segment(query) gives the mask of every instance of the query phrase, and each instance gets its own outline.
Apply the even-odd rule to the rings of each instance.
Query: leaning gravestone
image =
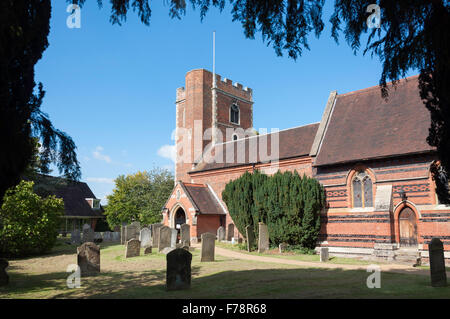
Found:
[[[161,252],[164,248],[172,246],[171,245],[171,239],[172,233],[171,228],[170,228],[166,226],[162,226],[159,230],[159,236],[158,251]]]
[[[258,253],[262,253],[269,249],[269,237],[267,225],[261,222],[259,222],[259,229],[258,248]]]
[[[320,247],[320,261],[323,262],[327,262],[329,259],[329,251],[328,247]]]
[[[144,248],[150,246],[151,246],[151,231],[149,228],[145,227],[141,229],[139,239],[140,237],[141,245]]]
[[[180,228],[180,243],[183,245],[190,246],[190,225],[188,224],[182,224]]]
[[[130,239],[126,244],[125,258],[135,257],[140,256],[140,250],[141,244],[139,240],[137,239]]]
[[[431,285],[434,287],[443,287],[447,285],[446,270],[445,265],[443,244],[442,241],[437,238],[433,238],[429,244],[429,256],[431,279]]]
[[[9,277],[6,271],[6,269],[9,265],[8,261],[6,259],[0,258],[0,286],[3,286],[8,285],[9,281]]]
[[[217,240],[220,241],[224,241],[225,239],[225,228],[222,226],[220,226],[217,231]]]
[[[167,290],[173,290],[186,289],[190,288],[191,280],[191,268],[192,254],[188,251],[181,248],[177,248],[166,255],[167,266],[166,277],[166,286]]]
[[[96,274],[100,272],[100,247],[92,242],[86,242],[77,248],[77,263],[80,268],[81,276],[88,276]]]
[[[91,229],[89,225],[89,227],[84,227],[83,225],[83,233],[82,242],[85,243],[90,242],[94,242],[95,234],[94,230]]]
[[[247,247],[247,249],[250,253],[255,245],[255,235],[253,230],[253,226],[249,225],[245,227],[246,231]]]
[[[228,226],[227,233],[227,241],[232,241],[232,239],[234,236],[234,224],[230,223]]]
[[[210,233],[205,233],[201,235],[201,246],[202,244],[201,253],[201,262],[205,262],[214,261],[215,240],[216,236],[214,234]]]
[[[152,225],[152,246],[156,248],[158,248],[160,235],[160,229],[165,225],[158,223]]]
[[[176,248],[177,241],[178,231],[177,229],[171,228],[171,238],[170,247],[175,248]]]
[[[79,229],[76,229],[71,232],[71,243],[73,244],[77,244],[77,245],[81,243],[81,235]]]

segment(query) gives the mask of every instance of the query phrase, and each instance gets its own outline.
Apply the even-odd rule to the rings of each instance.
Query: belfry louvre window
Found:
[[[352,181],[352,191],[353,207],[373,207],[372,181],[368,174],[363,171],[359,171],[355,176]]]
[[[239,124],[239,108],[237,104],[235,103],[233,103],[230,108],[230,122],[235,124]]]

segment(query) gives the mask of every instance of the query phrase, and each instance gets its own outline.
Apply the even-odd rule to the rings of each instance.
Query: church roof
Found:
[[[308,155],[315,137],[319,123],[316,123],[303,126],[282,130],[277,133],[262,134],[224,143],[216,144],[210,152],[217,160],[204,160],[198,164],[192,172],[198,172],[217,169],[236,167],[237,166],[261,163],[268,160],[273,160],[293,158]],[[278,137],[279,141],[279,152],[278,156],[274,156],[271,151],[272,139]],[[267,151],[258,151],[261,145],[267,146]],[[261,158],[260,153],[268,155],[267,159]]]
[[[208,186],[204,184],[185,183],[181,182],[180,183],[189,199],[192,203],[196,210],[198,210],[202,214],[217,214],[221,215],[225,214],[224,210],[223,210],[218,201],[212,193]]]
[[[314,165],[319,166],[386,157],[429,152],[435,150],[426,141],[431,121],[429,113],[426,109],[419,95],[418,82],[418,76],[414,76],[399,81],[396,89],[390,89],[387,101],[382,98],[379,86],[372,87],[336,96],[334,106],[325,118],[325,111],[323,121],[328,122],[323,132],[324,136],[320,138],[322,144],[319,149]]]

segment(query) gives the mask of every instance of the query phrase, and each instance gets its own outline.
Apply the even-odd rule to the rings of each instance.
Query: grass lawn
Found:
[[[69,274],[65,272],[68,265],[76,263],[76,247],[61,243],[53,249],[52,254],[24,259],[10,260],[8,271],[10,278],[9,286],[0,288],[0,298],[184,298],[344,298],[450,298],[450,287],[440,288],[431,287],[429,277],[421,275],[381,273],[381,288],[369,289],[366,285],[367,277],[371,274],[361,270],[320,269],[234,259],[216,255],[216,262],[200,262],[199,250],[193,252],[191,289],[180,291],[165,291],[165,255],[156,253],[149,255],[125,259],[124,255],[125,247],[117,244],[113,245],[101,244],[101,275],[81,279],[82,288],[69,289],[65,282]]]

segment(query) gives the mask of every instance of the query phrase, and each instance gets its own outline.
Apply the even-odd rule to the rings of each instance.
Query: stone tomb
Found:
[[[169,247],[171,246],[171,242],[172,232],[171,228],[170,228],[166,226],[162,226],[159,230],[159,235],[158,252],[161,252],[164,248]]]
[[[87,276],[94,275],[100,272],[100,247],[92,242],[87,242],[78,247],[77,248],[77,263],[80,268],[81,276]]]
[[[220,226],[217,231],[217,240],[220,241],[224,241],[225,239],[225,228],[222,226]]]
[[[172,251],[166,255],[167,266],[166,275],[166,290],[172,290],[189,289],[191,284],[191,270],[192,254],[185,249],[177,248]]]
[[[255,245],[255,235],[253,230],[253,226],[248,225],[245,229],[246,229],[246,235],[247,249],[250,253]]]
[[[269,249],[269,235],[267,225],[261,222],[259,222],[259,229],[258,248],[258,253],[262,253]]]
[[[215,243],[215,241],[216,235],[211,233],[203,233],[201,236],[201,262],[205,262],[214,261]]]
[[[183,245],[190,246],[190,225],[188,224],[182,224],[180,228],[180,243]]]
[[[144,248],[152,245],[151,235],[151,231],[149,228],[145,227],[141,229],[139,239],[141,243],[141,246]]]
[[[0,258],[0,286],[3,286],[8,285],[9,281],[9,277],[6,271],[6,269],[9,265],[8,261],[6,259]]]
[[[141,242],[137,239],[130,239],[126,244],[125,258],[135,257],[140,256],[140,252]]]
[[[437,238],[432,238],[432,239],[428,246],[429,250],[430,273],[431,275],[431,285],[434,287],[444,287],[447,285],[446,270],[445,265],[443,244],[441,240]]]

